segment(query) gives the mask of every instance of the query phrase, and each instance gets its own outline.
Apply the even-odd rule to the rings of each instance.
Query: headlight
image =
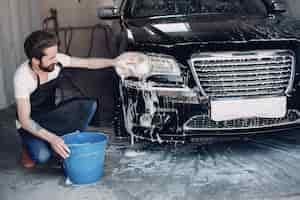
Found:
[[[129,74],[128,75],[128,76],[132,76],[142,80],[154,75],[169,75],[167,76],[173,75],[180,76],[181,73],[180,68],[178,64],[175,59],[171,56],[162,54],[148,53],[145,54],[141,53],[129,52],[122,55],[120,56],[124,56],[125,64],[128,69],[133,73]],[[126,56],[131,59],[129,59],[125,58]]]
[[[180,72],[180,68],[178,64],[174,58],[170,56],[161,54],[147,54],[148,58],[148,64],[150,68],[150,74],[148,75],[176,75],[180,76],[181,70]]]

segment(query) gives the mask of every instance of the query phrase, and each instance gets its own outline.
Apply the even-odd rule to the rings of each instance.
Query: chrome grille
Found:
[[[263,51],[235,52],[205,53],[194,54],[191,59],[191,68],[196,82],[204,96],[216,97],[220,98],[225,97],[261,96],[278,95],[283,95],[291,90],[294,77],[295,64],[293,52],[288,50],[265,50]]]
[[[199,130],[223,130],[230,129],[228,130],[241,129],[263,128],[275,126],[288,125],[300,120],[300,114],[298,110],[288,110],[288,111],[285,117],[281,118],[258,118],[238,119],[234,120],[222,121],[217,122],[212,120],[208,115],[198,115],[193,117],[186,122],[183,127],[184,131]]]

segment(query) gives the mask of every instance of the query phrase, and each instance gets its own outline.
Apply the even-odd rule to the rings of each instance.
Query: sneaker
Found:
[[[35,167],[35,163],[30,157],[26,148],[23,147],[22,149],[21,162],[21,163],[24,168],[29,168],[27,169]]]

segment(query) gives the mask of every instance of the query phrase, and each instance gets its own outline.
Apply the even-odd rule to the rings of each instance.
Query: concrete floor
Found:
[[[111,200],[117,199],[124,200],[147,200],[210,199],[228,199],[232,200],[239,199],[300,199],[300,136],[297,131],[266,136],[255,137],[239,140],[200,145],[181,145],[176,147],[172,145],[162,145],[143,143],[132,146],[126,141],[111,140],[107,149],[105,165],[105,175],[97,184],[85,186],[67,186],[61,169],[48,166],[43,166],[30,170],[23,169],[19,164],[20,150],[20,140],[14,128],[14,108],[9,108],[0,112],[0,200],[18,200],[53,199],[60,200],[89,199],[96,200],[100,199]],[[103,129],[106,133],[111,134],[110,129]]]

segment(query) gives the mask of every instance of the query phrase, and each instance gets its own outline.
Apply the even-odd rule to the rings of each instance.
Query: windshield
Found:
[[[131,10],[130,12],[132,17],[146,17],[155,16],[178,15],[182,15],[205,14],[221,14],[244,15],[266,15],[267,12],[265,6],[261,0],[131,0]]]

